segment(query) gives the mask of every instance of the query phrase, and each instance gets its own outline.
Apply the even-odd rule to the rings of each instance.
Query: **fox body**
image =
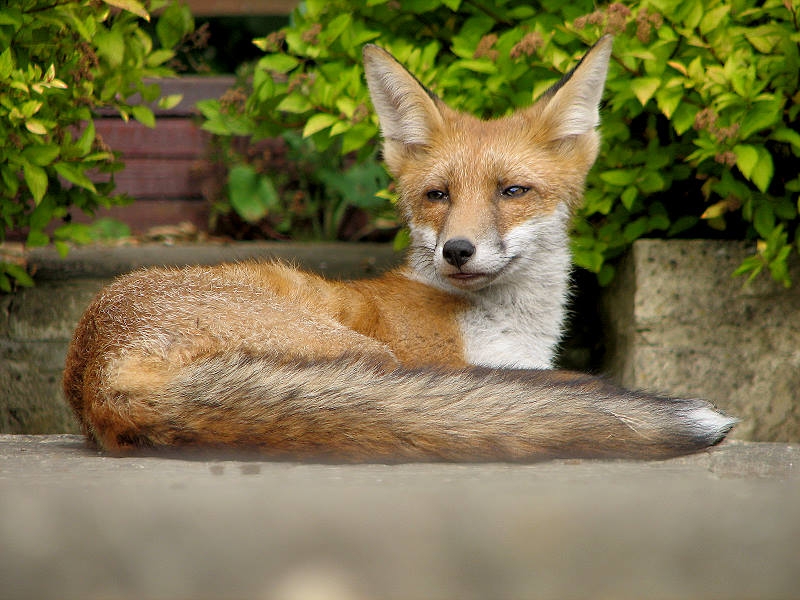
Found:
[[[589,375],[549,370],[562,328],[570,267],[567,233],[570,214],[580,201],[586,175],[598,153],[598,110],[611,49],[611,38],[603,38],[570,74],[530,107],[488,122],[454,111],[427,90],[390,55],[374,45],[363,49],[367,81],[384,137],[384,158],[400,186],[399,208],[412,233],[407,264],[372,280],[333,282],[276,262],[247,262],[206,267],[144,269],[120,278],[98,294],[80,321],[67,355],[64,391],[88,438],[111,452],[175,446],[249,448],[271,456],[358,461],[387,460],[531,460],[559,456],[660,458],[698,450],[719,442],[735,422],[701,400],[665,398],[623,390]]]

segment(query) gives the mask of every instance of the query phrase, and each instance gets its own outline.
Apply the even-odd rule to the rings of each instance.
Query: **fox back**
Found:
[[[453,110],[427,90],[389,54],[374,45],[364,48],[365,75],[383,132],[385,161],[400,185],[399,209],[412,234],[406,265],[372,280],[336,282],[278,263],[256,262],[179,269],[149,268],[121,277],[98,294],[79,323],[68,352],[64,378],[64,393],[89,439],[112,453],[162,447],[251,448],[270,456],[351,460],[533,460],[557,456],[660,458],[702,449],[720,441],[735,422],[702,400],[667,398],[624,390],[592,376],[549,370],[561,333],[569,276],[568,224],[599,148],[598,112],[612,41],[604,37],[567,76],[532,106],[489,122]]]

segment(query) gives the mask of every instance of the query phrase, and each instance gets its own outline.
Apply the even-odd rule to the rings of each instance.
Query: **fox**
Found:
[[[63,380],[64,394],[89,442],[112,455],[166,449],[242,450],[277,460],[328,460],[344,462],[477,461],[529,462],[557,458],[663,459],[702,450],[721,442],[737,421],[702,399],[669,397],[623,389],[599,376],[552,368],[564,325],[571,270],[569,224],[582,198],[586,177],[600,150],[599,115],[613,39],[600,39],[570,72],[531,105],[486,121],[451,108],[378,45],[366,45],[362,52],[367,85],[382,134],[382,157],[398,185],[398,210],[411,234],[404,264],[372,279],[330,280],[279,261],[253,260],[209,266],[149,267],[121,276],[98,293],[80,320],[68,349]]]

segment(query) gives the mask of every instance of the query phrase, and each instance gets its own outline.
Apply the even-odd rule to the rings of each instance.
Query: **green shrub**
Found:
[[[172,75],[171,70],[163,65],[173,57],[173,49],[193,27],[189,9],[160,0],[150,2],[149,10],[165,9],[155,28],[160,48],[139,24],[150,16],[144,6],[135,0],[99,0],[87,1],[20,0],[0,10],[0,121],[0,242],[4,241],[9,230],[27,230],[27,246],[41,246],[53,241],[61,253],[66,252],[70,242],[82,243],[107,235],[115,228],[106,221],[93,226],[69,222],[74,208],[92,214],[96,209],[126,202],[126,198],[114,194],[113,173],[123,167],[116,154],[97,136],[93,120],[99,109],[113,109],[125,119],[132,118],[148,126],[154,126],[154,116],[149,104],[160,99],[159,85],[145,83],[145,77]],[[10,291],[13,280],[24,286],[33,283],[21,266],[0,261],[0,291]],[[178,97],[161,98],[162,105],[177,104]],[[63,220],[63,225],[47,228],[53,220]],[[97,174],[108,174],[102,184]]]
[[[611,32],[616,38],[602,128],[605,143],[598,164],[589,177],[586,202],[575,223],[574,247],[575,262],[597,274],[602,284],[613,278],[613,260],[640,236],[715,236],[758,240],[756,252],[737,271],[754,276],[767,267],[775,279],[789,285],[786,261],[792,249],[800,247],[798,192],[800,188],[799,28],[798,0],[648,0],[612,4],[597,11],[590,0],[565,3],[558,0],[498,0],[494,2],[450,0],[370,1],[308,0],[294,13],[291,26],[255,42],[266,54],[254,67],[246,99],[230,106],[214,101],[201,104],[206,129],[223,136],[246,135],[257,139],[300,130],[318,151],[354,155],[361,161],[375,161],[378,135],[377,120],[371,113],[359,55],[363,44],[374,41],[387,48],[427,86],[454,107],[486,117],[502,115],[533,100],[571,68],[601,34]]]

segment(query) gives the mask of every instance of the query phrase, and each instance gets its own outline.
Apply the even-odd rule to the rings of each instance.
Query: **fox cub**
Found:
[[[63,390],[87,437],[109,452],[124,453],[139,448],[190,447],[255,449],[270,457],[355,461],[476,460],[528,461],[552,457],[597,457],[662,458],[695,451],[720,442],[735,422],[702,400],[667,398],[623,390],[590,375],[549,370],[561,332],[570,266],[567,225],[581,199],[585,178],[598,153],[598,113],[612,42],[607,36],[592,48],[575,69],[531,106],[497,120],[483,121],[447,107],[385,51],[371,44],[363,49],[366,77],[383,136],[385,161],[401,187],[399,208],[412,233],[406,265],[372,280],[333,282],[277,262],[247,262],[206,267],[144,269],[120,278],[99,293],[81,319],[68,352]]]

